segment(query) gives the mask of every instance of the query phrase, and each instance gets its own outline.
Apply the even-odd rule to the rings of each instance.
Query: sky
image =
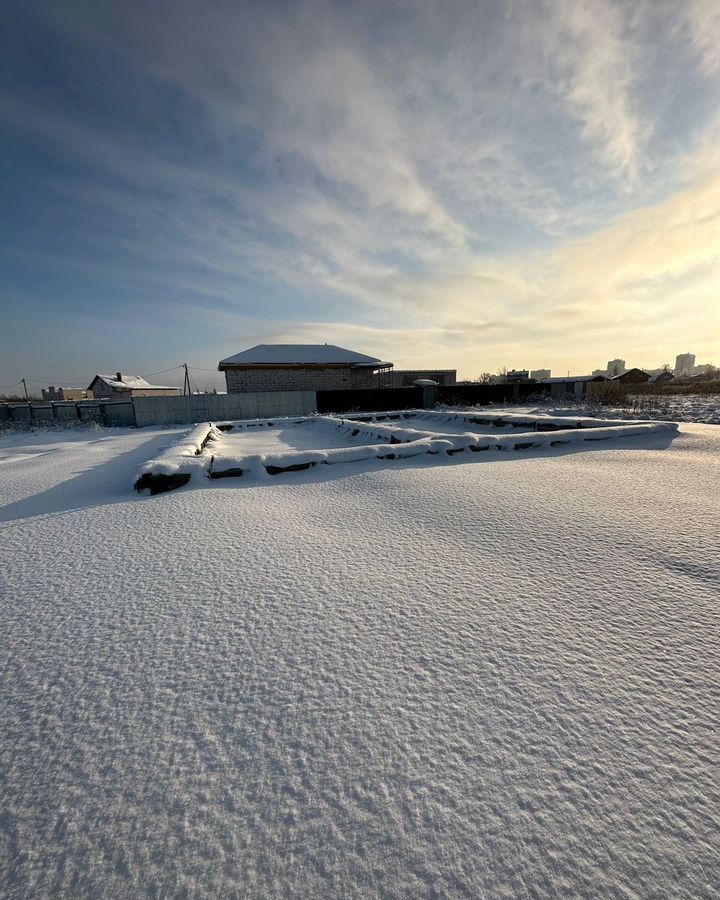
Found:
[[[149,375],[188,362],[198,387],[222,386],[217,361],[259,343],[332,343],[394,362],[397,368],[447,367],[467,379],[506,368],[551,368],[554,374],[584,374],[619,356],[630,365],[658,367],[689,350],[703,362],[720,363],[720,4],[715,0],[605,2],[601,0],[391,0],[356,2],[104,2],[6,3],[0,40],[0,392],[24,376],[36,388],[49,383],[86,386],[98,371]],[[178,370],[150,380],[180,384]]]

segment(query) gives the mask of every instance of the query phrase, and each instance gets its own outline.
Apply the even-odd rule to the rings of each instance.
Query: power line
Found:
[[[68,379],[63,377],[53,376],[36,376],[35,378],[29,379],[24,379],[30,384],[40,387],[44,387],[50,384],[60,384],[69,387],[84,387],[86,384],[86,380],[81,381]],[[142,375],[143,378],[148,378],[185,368],[185,364],[179,364],[170,368]],[[187,369],[219,375],[218,369],[210,369],[187,364]],[[23,378],[14,383],[6,385],[0,384],[0,389],[7,389],[19,386],[23,384]]]
[[[183,364],[179,364],[179,365],[172,367],[168,369],[146,374],[141,377],[146,378],[152,377],[156,375],[164,374],[168,372],[173,371],[177,369],[183,368]]]

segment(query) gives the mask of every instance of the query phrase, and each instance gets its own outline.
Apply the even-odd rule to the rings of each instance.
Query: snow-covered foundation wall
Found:
[[[153,495],[180,487],[189,482],[193,472],[206,473],[212,457],[204,452],[209,444],[219,438],[222,433],[211,423],[205,423],[192,429],[163,453],[145,463],[136,474],[132,486],[139,492],[147,490]]]
[[[585,418],[572,419],[525,414],[431,413],[411,410],[371,415],[359,415],[340,418],[325,416],[287,420],[259,420],[213,425],[209,423],[194,429],[176,445],[143,466],[135,480],[135,489],[157,493],[187,484],[193,473],[213,479],[248,476],[264,477],[326,465],[363,462],[369,460],[391,461],[425,455],[443,457],[466,453],[525,451],[540,448],[551,448],[677,430],[677,424],[666,422],[634,422]],[[312,430],[322,428],[325,436],[334,434],[339,447],[243,452],[242,435],[277,427],[307,425],[312,438]],[[489,434],[470,430],[458,432],[457,427],[466,423],[506,430],[502,433]],[[443,425],[455,427],[455,431],[444,430]],[[428,429],[428,422],[439,427]]]

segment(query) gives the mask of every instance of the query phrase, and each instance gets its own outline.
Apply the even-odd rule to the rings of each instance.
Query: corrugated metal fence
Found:
[[[136,423],[139,427],[147,425],[175,424],[255,418],[266,418],[276,416],[311,415],[317,411],[315,391],[290,391],[286,392],[259,392],[232,394],[203,394],[188,396],[164,397],[138,397],[133,399]]]
[[[80,422],[94,422],[102,425],[127,426],[135,426],[135,416],[132,400],[114,401],[91,401],[61,401],[0,404],[0,422],[39,423],[82,421]]]
[[[292,392],[271,392],[218,395],[209,394],[169,397],[138,397],[122,401],[106,400],[37,402],[0,404],[0,422],[15,422],[23,424],[78,421],[119,426],[138,426],[198,423],[196,422],[303,415],[311,415],[317,412],[316,394],[313,390]]]

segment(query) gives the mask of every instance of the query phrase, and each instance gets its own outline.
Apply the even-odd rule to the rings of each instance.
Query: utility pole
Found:
[[[28,408],[30,420],[33,420],[34,417],[33,410],[29,397],[26,382],[24,377],[21,380],[23,384],[25,395],[26,401],[28,404]]]
[[[189,378],[187,362],[183,364],[185,370],[184,383],[183,395],[190,396],[191,392]]]

